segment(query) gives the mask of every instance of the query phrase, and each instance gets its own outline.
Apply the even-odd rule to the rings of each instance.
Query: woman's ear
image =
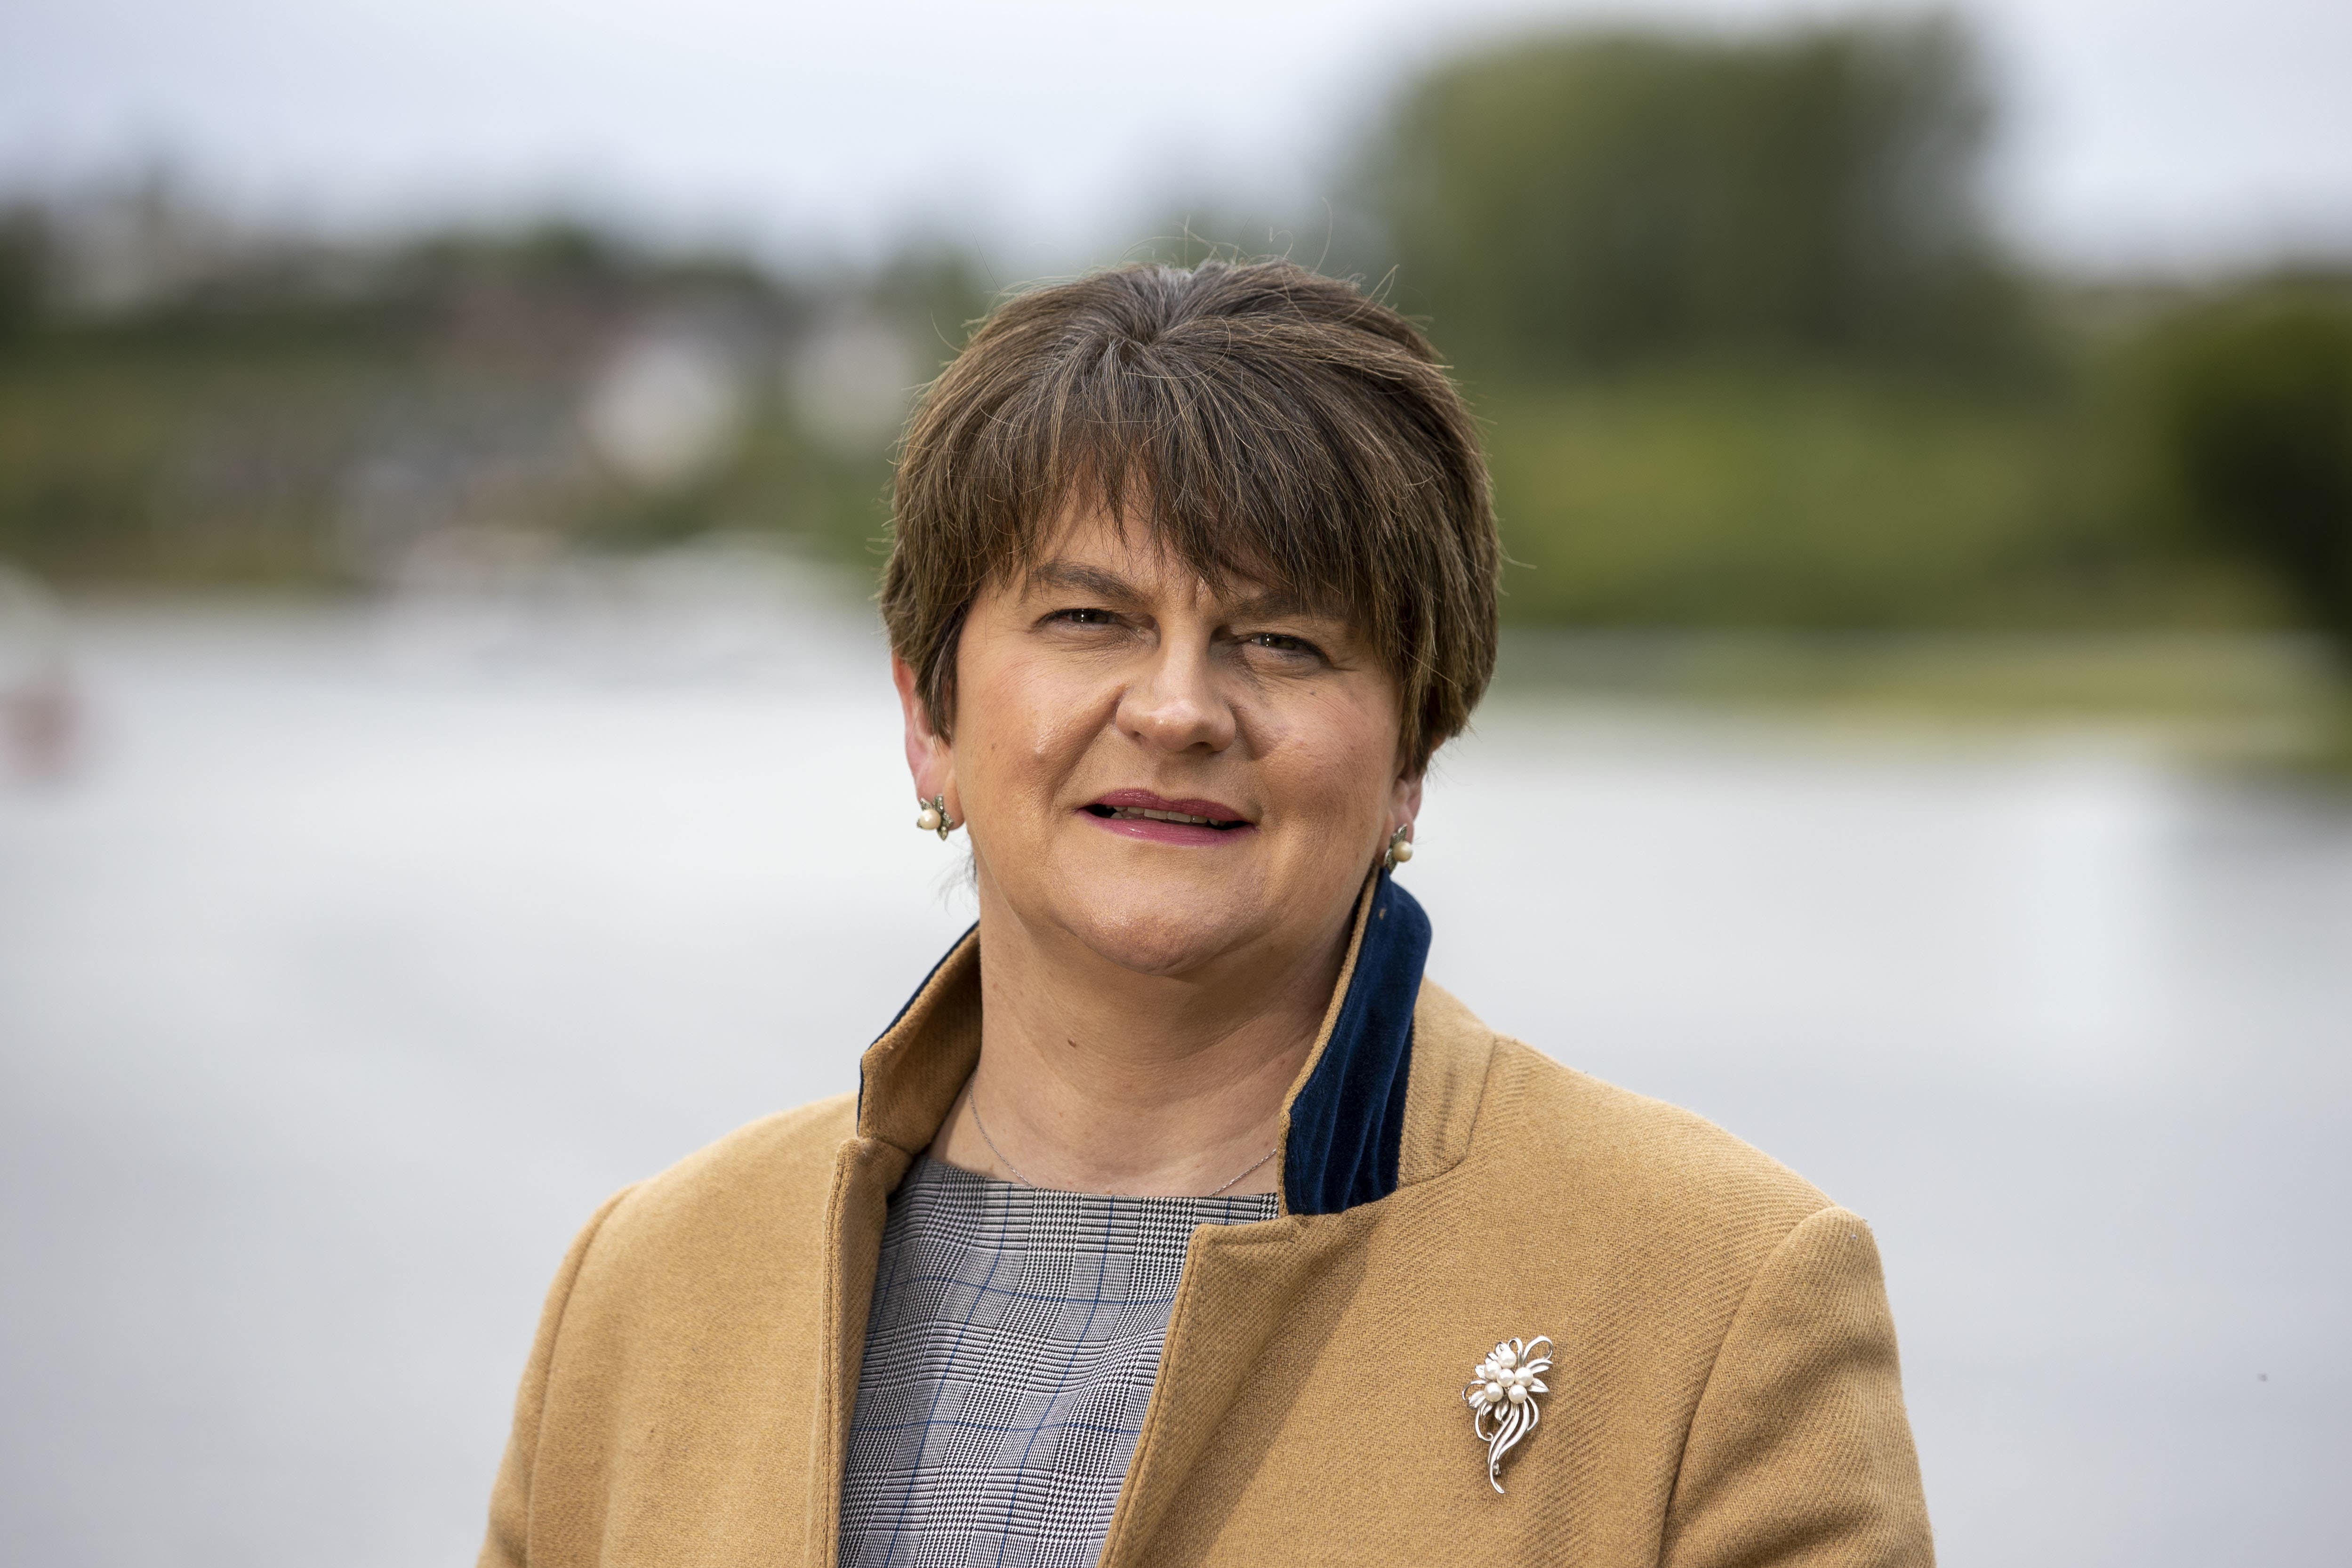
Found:
[[[1422,804],[1423,777],[1420,772],[1402,775],[1394,781],[1391,808],[1391,833],[1397,827],[1409,826],[1414,822]]]
[[[892,676],[902,707],[907,760],[919,799],[926,803],[941,795],[949,796],[950,820],[961,820],[952,785],[952,753],[950,742],[936,729],[915,671],[895,650],[890,657]]]

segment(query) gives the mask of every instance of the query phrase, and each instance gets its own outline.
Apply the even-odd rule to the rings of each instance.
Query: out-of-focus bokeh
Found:
[[[1946,14],[1744,4],[1090,6],[311,5],[113,0],[0,15],[0,1553],[28,1563],[420,1563],[470,1552],[540,1294],[572,1229],[606,1193],[763,1111],[852,1087],[857,1051],[970,915],[952,851],[915,832],[871,608],[893,439],[913,395],[1003,289],[1122,258],[1276,253],[1363,279],[1429,324],[1486,423],[1509,555],[1505,669],[1476,733],[1440,761],[1410,879],[1439,927],[1433,973],[1492,1020],[1572,1065],[1696,1108],[1794,1165],[1878,1226],[1943,1561],[1956,1564],[2335,1563],[2352,1381],[2352,13],[2313,4],[1983,3]]]

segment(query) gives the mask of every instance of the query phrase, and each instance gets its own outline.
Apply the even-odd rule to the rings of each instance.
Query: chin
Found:
[[[1173,896],[1154,896],[1159,890],[1129,888],[1108,901],[1097,901],[1067,913],[1062,923],[1087,948],[1104,959],[1137,973],[1175,978],[1199,970],[1262,939],[1269,921],[1228,901],[1202,900],[1195,889],[1165,890]]]

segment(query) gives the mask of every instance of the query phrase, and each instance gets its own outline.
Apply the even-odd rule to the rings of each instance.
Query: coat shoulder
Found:
[[[1740,1277],[1750,1273],[1808,1217],[1833,1205],[1830,1197],[1785,1165],[1701,1116],[1660,1100],[1626,1090],[1559,1063],[1519,1040],[1499,1036],[1473,1163],[1510,1184],[1520,1197],[1580,1230],[1618,1237],[1630,1245],[1663,1247],[1692,1268],[1717,1267]]]
[[[855,1135],[856,1096],[841,1095],[768,1116],[739,1128],[625,1192],[603,1222],[587,1264],[593,1271],[632,1271],[632,1264],[721,1266],[754,1256],[789,1252],[821,1233],[838,1150]]]

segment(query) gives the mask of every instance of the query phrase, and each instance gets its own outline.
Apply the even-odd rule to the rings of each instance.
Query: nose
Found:
[[[1148,746],[1172,752],[1198,750],[1212,753],[1223,751],[1235,738],[1236,721],[1233,708],[1219,689],[1209,648],[1188,639],[1163,637],[1148,663],[1122,694],[1117,719],[1121,730]]]

